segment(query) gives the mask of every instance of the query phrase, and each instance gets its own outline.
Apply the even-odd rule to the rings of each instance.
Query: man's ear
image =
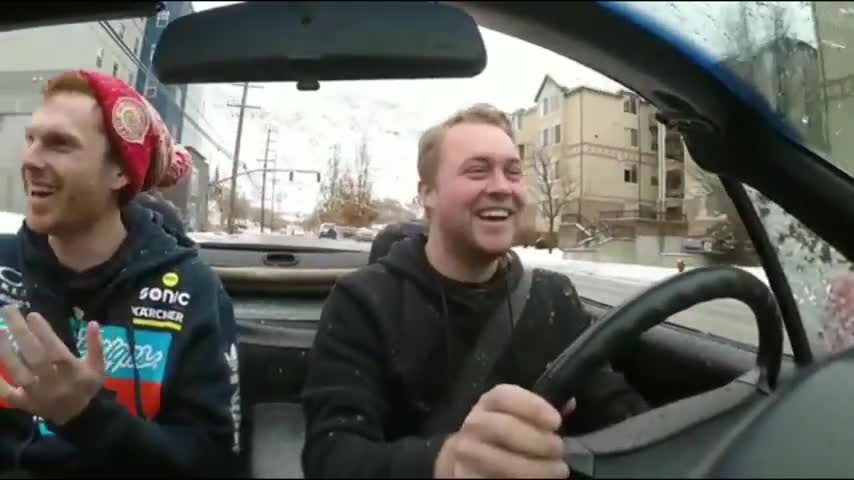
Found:
[[[420,180],[418,184],[419,197],[422,205],[425,210],[435,208],[437,199],[436,198],[436,192],[435,188]]]
[[[114,191],[121,191],[129,184],[129,180],[124,170],[121,166],[115,164],[111,166],[111,171],[109,172],[110,178],[110,188]]]

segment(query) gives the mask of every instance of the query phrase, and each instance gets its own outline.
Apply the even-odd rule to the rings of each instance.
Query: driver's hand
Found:
[[[575,402],[571,400],[564,412],[559,412],[540,396],[515,385],[499,385],[482,396],[466,418],[461,429],[446,441],[437,458],[435,472],[437,478],[568,478],[570,471],[562,458],[563,442],[556,432],[561,425],[562,415],[567,415],[574,407]]]

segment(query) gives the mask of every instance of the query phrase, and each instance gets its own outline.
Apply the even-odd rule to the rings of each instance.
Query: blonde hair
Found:
[[[78,93],[83,94],[97,100],[96,93],[83,76],[74,71],[67,71],[47,81],[42,89],[42,93],[45,99],[47,99],[59,93]]]
[[[491,125],[502,129],[515,142],[512,125],[506,114],[492,105],[484,103],[478,103],[459,111],[440,123],[426,130],[420,138],[418,147],[417,168],[420,183],[429,186],[433,186],[437,174],[440,157],[439,153],[441,145],[448,130],[457,125],[465,123],[470,123]]]

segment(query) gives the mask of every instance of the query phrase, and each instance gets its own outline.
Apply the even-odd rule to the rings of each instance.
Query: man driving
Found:
[[[596,430],[648,409],[645,401],[610,367],[592,373],[583,390],[565,405],[556,408],[529,390],[547,365],[591,324],[568,277],[546,270],[527,271],[511,248],[521,213],[527,203],[524,166],[514,142],[511,124],[502,112],[481,103],[456,114],[422,134],[418,154],[419,193],[428,219],[428,232],[395,242],[388,254],[375,263],[339,280],[326,302],[311,355],[303,399],[307,430],[303,456],[303,470],[308,477],[568,477],[559,433]],[[481,339],[498,325],[507,327],[508,344],[493,351]],[[485,375],[468,377],[480,365],[488,364],[495,359]]]
[[[0,238],[2,325],[0,332],[0,462],[2,469],[37,475],[113,475],[216,474],[228,470],[238,450],[239,393],[233,307],[217,276],[199,259],[192,243],[168,233],[160,216],[130,200],[143,190],[174,185],[189,170],[191,160],[185,150],[174,145],[159,115],[137,92],[120,80],[94,71],[66,71],[46,84],[43,102],[26,130],[21,169],[27,204],[25,220],[17,235]]]

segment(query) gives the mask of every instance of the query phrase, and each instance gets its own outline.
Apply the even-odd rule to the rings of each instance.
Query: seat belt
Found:
[[[521,278],[510,297],[510,303],[513,314],[511,318],[506,304],[502,302],[494,311],[479,336],[473,348],[464,361],[458,375],[442,401],[424,423],[424,431],[431,433],[449,433],[457,431],[486,388],[486,384],[499,358],[503,355],[512,336],[512,329],[516,326],[528,299],[534,271],[525,268]]]

